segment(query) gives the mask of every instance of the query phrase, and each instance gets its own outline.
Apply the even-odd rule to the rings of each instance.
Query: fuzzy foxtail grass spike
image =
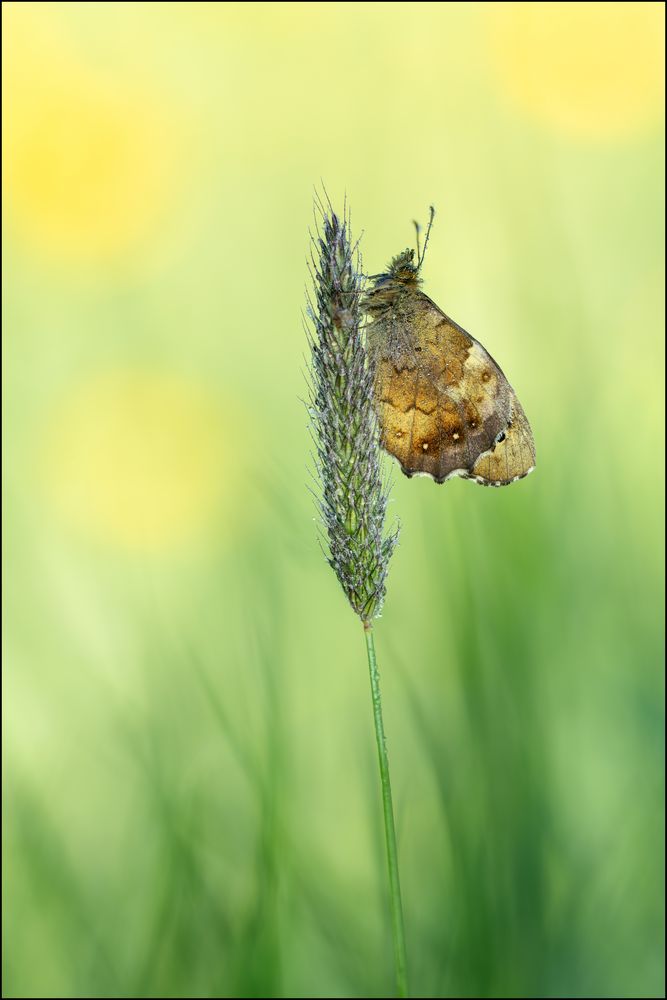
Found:
[[[385,524],[389,487],[380,467],[380,431],[373,398],[374,372],[363,341],[361,302],[362,281],[360,259],[350,238],[347,212],[341,221],[328,204],[315,203],[322,219],[319,233],[312,240],[313,297],[308,302],[311,356],[309,411],[314,448],[315,471],[318,484],[317,504],[326,541],[326,558],[335,573],[349,603],[363,624],[366,640],[383,805],[398,996],[408,996],[405,947],[396,840],[388,762],[383,724],[378,671],[371,622],[379,615],[385,595],[388,566],[398,538],[398,528],[386,532]]]
[[[397,530],[387,534],[384,527],[389,488],[382,474],[379,452],[379,428],[373,401],[374,376],[361,334],[361,269],[350,240],[347,222],[324,210],[320,234],[313,239],[314,273],[314,296],[308,307],[311,330],[311,364],[310,411],[315,448],[315,466],[320,485],[319,507],[328,546],[328,559],[354,612],[365,622],[370,622],[382,609],[389,561],[397,540]]]

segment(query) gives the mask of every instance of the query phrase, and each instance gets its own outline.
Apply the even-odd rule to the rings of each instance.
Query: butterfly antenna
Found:
[[[434,206],[430,206],[429,213],[429,222],[427,227],[423,250],[420,254],[419,249],[419,234],[420,230],[416,222],[415,225],[417,229],[418,239],[418,269],[420,269],[424,260],[435,215],[435,210]]]
[[[416,236],[417,253],[418,267],[420,266],[422,257],[421,258],[420,240],[421,228],[419,224],[416,220],[413,220],[413,224],[415,228]]]

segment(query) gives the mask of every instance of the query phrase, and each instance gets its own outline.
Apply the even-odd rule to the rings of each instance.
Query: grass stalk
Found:
[[[397,847],[388,757],[382,711],[380,684],[372,625],[366,622],[364,626],[368,659],[373,711],[381,784],[387,858],[395,965],[398,997],[408,997],[407,968],[405,938],[398,861]]]
[[[385,595],[389,562],[398,540],[398,528],[384,529],[390,486],[383,473],[380,458],[380,431],[374,399],[375,367],[366,350],[360,297],[363,279],[356,245],[350,239],[348,213],[341,218],[319,200],[316,205],[321,217],[321,228],[313,240],[311,259],[314,295],[308,300],[309,336],[311,352],[309,415],[315,452],[316,498],[326,542],[325,556],[335,573],[351,607],[363,623],[366,637],[375,727],[381,779],[398,996],[408,997],[405,946],[396,841],[388,763],[383,725],[379,678],[370,621],[379,615]]]

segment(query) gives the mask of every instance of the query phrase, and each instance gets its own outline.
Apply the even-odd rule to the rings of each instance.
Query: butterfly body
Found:
[[[406,251],[391,260],[387,273],[377,276],[363,303],[367,316],[367,342],[375,370],[375,397],[384,448],[398,460],[405,475],[425,474],[440,483],[457,475],[485,485],[503,486],[527,475],[535,466],[535,449],[532,433],[523,409],[503,372],[483,346],[447,316],[419,287],[421,282],[413,251]]]

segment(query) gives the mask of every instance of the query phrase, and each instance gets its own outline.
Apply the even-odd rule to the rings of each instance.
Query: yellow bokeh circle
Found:
[[[217,524],[227,523],[237,504],[242,482],[235,457],[233,430],[242,424],[237,415],[222,412],[214,395],[202,385],[174,375],[130,371],[99,375],[79,388],[53,413],[46,441],[45,467],[49,492],[69,524],[111,544],[138,550],[165,550],[211,532]]]
[[[526,3],[488,3],[483,9],[492,68],[503,93],[514,105],[533,118],[562,133],[595,139],[622,137],[641,131],[661,120],[663,114],[664,46],[664,8],[663,4],[634,2]]]
[[[3,200],[8,222],[30,249],[69,261],[104,261],[127,253],[145,238],[167,214],[180,168],[180,143],[177,116],[147,94],[141,85],[120,73],[104,74],[73,45],[56,17],[38,4],[11,4],[5,27],[8,36],[3,72]]]

